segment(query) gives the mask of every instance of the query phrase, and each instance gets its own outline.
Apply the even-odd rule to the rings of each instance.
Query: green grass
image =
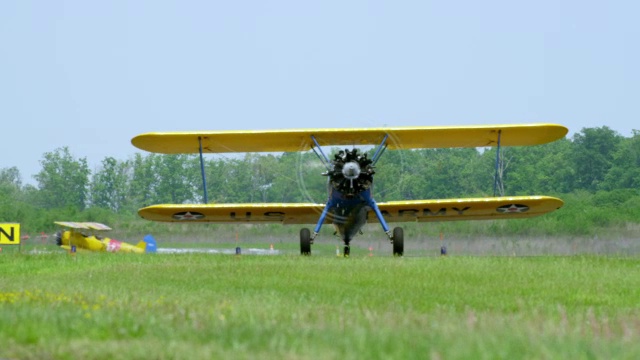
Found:
[[[171,359],[248,358],[301,359],[480,358],[640,358],[640,259],[629,257],[604,257],[586,256],[556,257],[369,257],[363,252],[346,260],[330,254],[307,257],[292,255],[275,256],[191,255],[141,255],[80,253],[74,256],[61,253],[37,254],[0,253],[0,358]]]

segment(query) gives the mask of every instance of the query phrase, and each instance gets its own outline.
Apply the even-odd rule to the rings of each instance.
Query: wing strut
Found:
[[[199,135],[198,140],[199,144],[199,148],[200,164],[203,184],[204,204],[208,204],[207,188],[206,179],[204,168],[203,153],[202,143],[202,139]]]
[[[331,162],[327,156],[325,154],[321,148],[315,137],[316,136],[311,135],[311,138],[316,146],[311,148],[317,156],[328,171],[331,171]],[[315,151],[317,147],[318,151]],[[318,152],[319,150],[320,154]],[[321,153],[322,157],[320,155]]]
[[[494,182],[494,189],[493,196],[495,197],[497,192],[497,188],[499,180],[499,168],[500,164],[501,144],[501,130],[498,130],[497,148],[496,155],[495,167]]]
[[[388,138],[389,134],[385,134],[385,135],[382,141],[378,147],[372,159],[372,166],[375,166],[377,162],[381,157],[387,147],[387,143],[386,142]]]

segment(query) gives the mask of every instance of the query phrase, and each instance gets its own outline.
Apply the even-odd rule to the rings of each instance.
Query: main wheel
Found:
[[[393,229],[393,255],[396,256],[403,256],[404,248],[404,241],[403,228],[399,227],[397,227]]]
[[[305,255],[307,256],[311,255],[311,241],[310,230],[306,228],[304,228],[300,230],[300,241],[301,255]]]

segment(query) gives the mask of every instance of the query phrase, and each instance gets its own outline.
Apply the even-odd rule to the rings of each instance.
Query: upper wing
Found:
[[[111,228],[106,225],[100,223],[92,222],[69,222],[58,221],[53,223],[66,227],[76,229],[101,230],[111,230]]]
[[[277,130],[241,131],[168,132],[161,132],[141,134],[132,139],[132,144],[140,149],[152,152],[169,154],[182,153],[198,153],[201,139],[203,153],[256,152],[286,152],[305,151],[311,149],[314,144],[311,136],[315,137],[320,145],[376,145],[382,142],[385,135],[389,135],[387,143],[389,149],[439,148],[456,147],[484,147],[497,145],[499,135],[502,146],[520,146],[541,144],[557,140],[565,136],[568,131],[566,127],[554,124],[522,124],[516,125],[447,126],[443,127],[400,127],[378,128],[326,129],[299,129]]]
[[[537,216],[560,208],[563,204],[562,200],[556,198],[543,196],[520,196],[516,197],[501,197],[434,200],[398,201],[379,203],[379,207],[387,222],[471,220],[492,219],[507,219]],[[180,221],[231,223],[273,223],[296,224],[316,224],[325,204],[302,203],[298,204],[286,203],[263,203],[261,204],[208,204],[154,205],[139,210],[139,215],[148,220],[173,222]],[[368,222],[378,222],[376,215],[369,211]],[[331,223],[332,219],[329,215],[325,223]]]

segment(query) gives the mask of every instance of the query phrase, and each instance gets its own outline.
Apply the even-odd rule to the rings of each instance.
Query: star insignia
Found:
[[[529,210],[529,207],[525,205],[517,204],[511,204],[509,205],[505,205],[497,208],[496,210],[501,213],[521,213],[525,212]]]
[[[188,212],[183,212],[175,213],[172,217],[177,220],[196,220],[203,219],[204,215],[200,213],[187,211]]]

